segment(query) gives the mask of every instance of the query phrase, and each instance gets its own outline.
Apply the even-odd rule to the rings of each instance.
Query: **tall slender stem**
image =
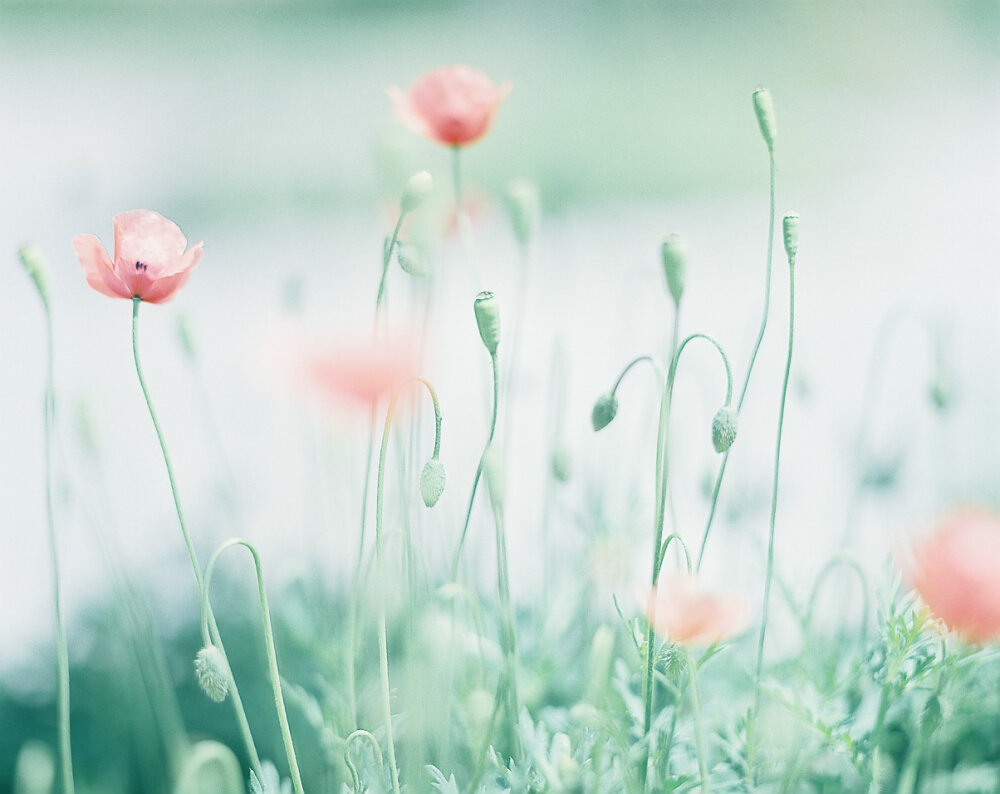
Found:
[[[58,700],[58,743],[63,794],[74,794],[75,788],[72,760],[70,723],[70,683],[67,636],[62,608],[58,539],[55,522],[53,475],[53,431],[55,403],[54,388],[54,345],[51,313],[47,299],[43,293],[46,336],[46,381],[44,397],[44,452],[46,515],[53,577],[53,590],[56,630]]]
[[[488,439],[479,460],[474,477],[463,526],[452,564],[451,578],[454,582],[458,577],[458,569],[470,522],[472,509],[480,480],[482,476],[485,456],[493,441],[497,424],[499,396],[499,371],[497,354],[493,352],[491,356],[492,376],[492,411]]]
[[[780,457],[783,427],[794,342],[795,264],[794,256],[789,258],[789,329],[786,361],[780,401],[774,463],[767,555],[761,624],[756,657],[754,698],[753,710],[748,726],[748,756],[752,758],[752,754],[756,740],[756,728],[761,700],[761,685],[764,647],[769,613],[770,593],[773,576],[775,527],[778,496]]]
[[[378,614],[380,675],[383,692],[383,714],[386,732],[387,752],[393,792],[400,794],[400,788],[393,735],[390,684],[388,666],[385,577],[383,542],[384,477],[391,425],[400,393],[409,384],[404,384],[392,397],[387,411],[380,448],[377,471],[375,529],[376,560],[379,579]],[[439,448],[440,442],[441,415],[436,393],[430,383],[422,378],[415,378],[407,383],[420,382],[427,388],[432,400],[435,416],[435,456]]]
[[[138,312],[141,301],[140,297],[134,297],[132,317],[132,347],[136,373],[147,408],[152,423],[160,446],[169,482],[175,510],[197,583],[200,598],[204,598],[205,590],[203,574],[184,518],[172,465],[163,433],[155,412],[140,362],[138,347]],[[234,683],[230,693],[235,714],[253,768],[259,779],[262,775],[261,765],[240,695]],[[212,633],[213,643],[225,654],[214,615],[209,605],[208,612],[208,623]]]
[[[772,275],[773,248],[775,229],[775,174],[776,170],[774,151],[769,146],[769,216],[765,284],[762,318],[741,389],[737,407],[737,415],[741,412],[752,373],[768,322]],[[731,450],[724,453],[715,482],[708,516],[699,552],[696,570],[700,571],[704,556],[709,534],[716,514],[721,487]]]
[[[690,680],[691,699],[694,724],[697,759],[701,783],[700,787],[703,794],[709,794],[711,786],[707,764],[707,758],[704,737],[704,727],[702,723],[700,693],[698,679],[698,666],[688,650],[684,647],[684,652]]]
[[[244,546],[252,556],[255,567],[262,621],[272,692],[292,781],[296,794],[303,794],[303,786],[289,727],[281,686],[280,674],[278,669],[269,607],[259,554],[254,545],[245,539],[234,538],[223,543],[210,558],[205,575],[205,586],[202,598],[202,624],[203,634],[207,633],[209,606],[209,591],[212,575],[219,557],[226,549],[238,545]]]

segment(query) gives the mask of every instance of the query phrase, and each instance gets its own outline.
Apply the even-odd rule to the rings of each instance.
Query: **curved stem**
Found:
[[[748,728],[751,732],[747,755],[752,759],[753,744],[757,740],[754,735],[761,701],[761,682],[763,667],[763,655],[769,610],[770,591],[773,577],[775,527],[779,480],[779,468],[783,426],[794,343],[794,331],[795,261],[793,257],[789,262],[789,325],[787,354],[780,403],[775,451],[767,556],[761,625],[758,643],[755,674],[754,705]]]
[[[376,300],[376,321],[379,317],[384,298],[388,272],[391,261],[392,253],[398,242],[398,235],[406,214],[401,212],[395,225],[393,232],[389,241],[384,248],[381,275]]]
[[[67,638],[61,597],[60,562],[55,518],[53,476],[53,432],[55,403],[54,380],[54,345],[51,312],[45,295],[41,292],[44,307],[46,342],[46,382],[44,396],[44,453],[46,516],[53,581],[53,592],[56,629],[58,712],[58,743],[63,794],[74,794],[75,788],[72,760],[70,721],[70,682]]]
[[[720,344],[712,337],[703,333],[694,333],[685,338],[678,348],[676,356],[678,362],[686,346],[691,342],[698,339],[702,339],[710,343],[718,352],[722,360],[725,369],[727,382],[727,389],[725,403],[727,405],[731,404],[733,391],[733,381],[731,367],[727,356]]]
[[[671,542],[676,541],[680,544],[685,558],[688,573],[691,573],[692,569],[691,557],[686,544],[678,533],[670,533],[664,540],[661,546],[656,565],[657,577],[657,582],[654,582],[654,587],[657,585],[659,576],[666,553]]]
[[[769,146],[769,224],[763,309],[760,326],[747,368],[736,409],[738,415],[741,412],[754,366],[768,323],[772,275],[773,245],[775,230],[775,162],[774,151]],[[708,538],[717,510],[719,496],[731,449],[724,453],[716,479],[709,511],[699,553],[696,571],[700,571]]]
[[[828,576],[839,566],[847,567],[856,573],[861,586],[862,594],[862,619],[859,639],[859,643],[863,647],[866,639],[870,599],[870,588],[867,576],[860,562],[852,556],[847,554],[839,554],[827,562],[820,571],[815,580],[806,608],[804,619],[806,639],[808,641],[811,632],[813,615],[820,591]]]
[[[656,374],[658,383],[662,391],[666,376],[660,363],[652,356],[647,354],[636,357],[626,365],[617,378],[612,388],[609,393],[614,396],[625,378],[631,370],[641,363],[648,362],[653,368]]]
[[[372,748],[377,760],[378,767],[381,769],[384,765],[384,760],[378,743],[374,736],[369,732],[365,730],[358,729],[349,734],[345,741],[345,763],[348,768],[352,778],[353,790],[356,794],[361,794],[364,790],[360,776],[355,766],[351,757],[351,743],[363,739],[369,743]]]
[[[469,528],[472,509],[480,480],[482,476],[485,456],[493,441],[497,424],[499,396],[499,372],[497,355],[494,351],[491,357],[493,392],[491,421],[487,441],[476,468],[469,500],[462,529],[452,565],[451,580],[456,581],[458,577],[458,568]]]
[[[415,378],[400,386],[390,401],[385,420],[379,455],[377,472],[375,525],[376,561],[380,580],[378,607],[380,673],[383,692],[383,701],[388,757],[393,793],[400,794],[400,789],[393,736],[387,643],[385,579],[383,545],[383,532],[384,478],[389,436],[392,421],[400,394],[409,384],[416,382],[421,383],[427,388],[432,400],[435,417],[435,437],[434,450],[436,455],[439,450],[440,440],[441,417],[438,398],[431,384],[423,378]]]
[[[140,387],[158,440],[167,473],[175,510],[197,583],[200,598],[204,599],[205,593],[204,579],[193,544],[184,519],[173,469],[162,430],[158,421],[141,367],[138,349],[138,312],[141,301],[140,297],[134,297],[132,317],[132,345],[135,368]],[[250,730],[244,707],[238,691],[234,684],[231,691],[234,712],[250,758],[252,767],[259,779],[262,775],[260,760]],[[214,615],[209,607],[207,616],[213,642],[225,656]]]
[[[210,559],[205,572],[205,585],[202,596],[202,627],[203,635],[207,633],[209,609],[209,591],[212,576],[219,557],[226,549],[239,545],[245,547],[251,554],[255,568],[261,612],[261,617],[273,696],[294,789],[297,794],[303,794],[302,782],[288,723],[277,662],[269,607],[259,554],[254,545],[245,539],[233,538],[223,543],[214,553]]]

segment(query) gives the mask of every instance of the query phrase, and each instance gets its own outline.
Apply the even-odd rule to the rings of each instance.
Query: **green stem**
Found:
[[[393,396],[389,404],[384,425],[379,455],[377,473],[375,528],[376,560],[379,578],[378,616],[380,673],[383,692],[383,713],[385,725],[388,756],[393,793],[400,794],[400,788],[393,735],[387,643],[385,578],[383,539],[384,475],[391,425],[400,393],[410,383],[416,382],[421,383],[427,388],[432,400],[435,417],[435,438],[434,453],[438,452],[440,444],[441,416],[437,395],[430,383],[422,378],[415,378],[401,386]]]
[[[493,441],[497,424],[499,396],[499,377],[498,358],[495,352],[491,356],[493,393],[490,427],[487,441],[476,468],[463,526],[452,564],[451,581],[457,581],[459,565],[470,523],[472,510],[479,483],[482,476],[485,457]]]
[[[867,576],[860,562],[851,555],[843,553],[837,555],[826,563],[820,571],[816,578],[808,601],[804,618],[805,640],[809,644],[815,607],[822,586],[832,572],[838,567],[842,566],[848,568],[856,573],[861,586],[862,594],[862,617],[859,638],[859,646],[863,648],[866,642],[870,597],[870,588]]]
[[[652,556],[651,587],[655,587],[658,580],[667,487],[669,418],[673,387],[676,370],[679,335],[680,304],[676,301],[669,358],[670,366],[661,397],[656,446],[654,528]],[[646,739],[645,754],[640,766],[640,785],[645,789],[651,750],[651,732],[654,690],[653,673],[653,647],[655,639],[652,617],[648,622],[645,647],[644,702],[644,726],[643,735]]]
[[[296,794],[303,794],[303,788],[299,769],[288,723],[277,662],[269,607],[259,554],[254,545],[245,539],[234,538],[224,542],[215,552],[210,559],[205,573],[205,585],[202,596],[202,635],[208,634],[209,594],[211,579],[219,557],[226,549],[239,545],[245,547],[251,554],[255,567],[261,612],[261,617],[273,696],[293,785]]]
[[[376,318],[379,317],[384,298],[388,272],[391,261],[392,253],[398,242],[398,235],[402,224],[406,216],[405,213],[400,213],[389,242],[384,248],[381,274],[376,301]]]
[[[711,786],[707,765],[707,761],[704,743],[704,727],[702,722],[699,686],[698,681],[698,668],[685,646],[684,651],[690,678],[690,685],[695,734],[696,750],[702,794],[709,794]]]
[[[755,732],[761,700],[761,683],[763,668],[763,655],[769,611],[770,593],[773,575],[775,527],[778,495],[780,457],[783,427],[794,342],[795,259],[789,258],[789,325],[787,354],[779,410],[771,500],[767,556],[761,625],[758,642],[755,673],[754,703],[753,710],[748,727],[751,733],[748,743],[748,756],[752,756],[756,739]]]
[[[53,477],[53,432],[55,404],[54,381],[54,338],[50,308],[47,299],[42,295],[45,319],[47,353],[46,382],[44,397],[44,452],[46,515],[53,577],[53,590],[56,630],[58,700],[58,743],[63,794],[74,794],[75,788],[72,760],[70,721],[70,682],[67,638],[61,598],[60,563],[55,517]]]
[[[520,711],[516,677],[516,630],[510,588],[508,555],[502,501],[490,489],[490,497],[496,532],[496,546],[498,593],[502,617],[501,639],[506,665],[507,692],[509,716],[510,747],[514,748],[517,744],[516,731]]]
[[[763,309],[761,321],[756,339],[747,368],[736,409],[739,416],[743,406],[751,376],[768,322],[772,275],[773,245],[775,230],[775,159],[773,149],[769,149],[769,224]],[[696,571],[700,571],[704,557],[707,542],[717,509],[719,496],[731,449],[725,452],[715,482],[708,516],[700,548]]]
[[[132,317],[132,344],[135,369],[141,389],[161,450],[168,478],[176,514],[196,579],[200,597],[204,600],[205,594],[204,579],[193,544],[184,519],[172,465],[163,434],[154,409],[140,362],[138,347],[138,312],[141,301],[140,297],[134,297]],[[234,711],[250,758],[252,767],[259,779],[262,775],[260,761],[250,730],[244,707],[238,691],[234,685],[231,692]],[[225,651],[219,636],[214,614],[209,606],[207,618],[213,641],[225,656]]]

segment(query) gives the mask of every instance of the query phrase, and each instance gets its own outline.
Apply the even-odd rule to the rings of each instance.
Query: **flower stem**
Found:
[[[741,412],[752,373],[768,322],[772,275],[773,247],[775,228],[775,159],[773,149],[769,148],[769,217],[764,298],[761,322],[745,375],[736,409],[737,415]],[[699,552],[696,570],[700,571],[704,556],[707,542],[717,509],[719,496],[731,449],[724,453],[715,482],[708,516]]]
[[[205,575],[205,586],[202,597],[202,626],[203,634],[207,634],[209,607],[209,591],[212,575],[219,557],[226,549],[238,545],[244,546],[252,556],[255,568],[261,611],[261,618],[273,696],[293,786],[296,794],[303,794],[303,786],[289,727],[281,686],[281,682],[277,662],[269,606],[264,583],[261,562],[257,549],[247,540],[235,538],[223,543],[210,558]]]
[[[384,475],[391,425],[401,391],[410,383],[416,382],[421,383],[427,388],[432,400],[435,417],[435,454],[439,448],[440,442],[441,416],[437,395],[431,384],[423,378],[415,378],[399,388],[393,396],[388,406],[380,448],[377,471],[375,529],[376,560],[379,579],[378,613],[380,674],[383,693],[383,713],[386,732],[387,750],[393,793],[400,794],[400,788],[393,735],[390,686],[388,664],[386,614],[386,592],[383,541]]]
[[[141,299],[134,296],[132,318],[132,344],[135,369],[141,389],[161,450],[168,478],[176,514],[196,579],[200,597],[204,600],[205,594],[204,579],[193,544],[184,519],[172,465],[162,430],[156,415],[141,366],[138,349],[138,313]],[[231,691],[233,708],[251,761],[251,765],[259,779],[262,775],[260,760],[250,730],[244,707],[237,689],[234,684]],[[214,614],[209,605],[207,617],[213,641],[225,655]]]
[[[497,354],[493,353],[491,357],[493,393],[491,422],[487,441],[478,463],[474,478],[462,530],[453,560],[451,575],[452,581],[457,581],[458,575],[458,569],[470,522],[472,509],[480,480],[482,476],[485,457],[493,441],[497,424],[499,395],[499,371]]]
[[[709,794],[711,786],[707,765],[707,760],[704,743],[704,728],[701,716],[700,694],[698,680],[698,667],[686,647],[684,651],[690,679],[690,686],[695,735],[697,759],[701,784],[701,791],[705,794]]]
[[[779,467],[783,427],[794,342],[795,262],[793,256],[789,261],[789,324],[787,354],[779,410],[772,489],[767,555],[761,624],[757,648],[753,710],[748,725],[748,768],[752,759],[756,739],[755,735],[761,700],[761,683],[763,667],[763,655],[769,611],[770,595],[774,566],[774,542],[779,480]]]
[[[59,554],[55,518],[53,476],[54,418],[55,403],[54,382],[54,345],[51,312],[47,299],[43,296],[46,336],[46,382],[44,396],[44,452],[46,515],[53,577],[53,590],[56,630],[58,700],[58,743],[63,794],[74,794],[75,788],[72,760],[70,723],[70,683],[67,636],[62,608]]]

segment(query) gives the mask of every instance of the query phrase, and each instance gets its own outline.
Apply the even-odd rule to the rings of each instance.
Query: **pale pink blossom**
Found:
[[[735,594],[708,591],[704,589],[697,578],[692,575],[674,575],[660,580],[658,587],[649,592],[646,607],[646,615],[656,633],[673,642],[694,646],[710,645],[739,634],[748,626],[750,611],[745,599]]]
[[[72,243],[90,286],[99,292],[110,297],[132,298],[137,297],[149,303],[161,303],[170,299],[186,282],[191,272],[201,262],[203,245],[202,241],[186,250],[187,240],[176,224],[156,212],[145,210],[134,210],[115,215],[113,220],[114,234],[114,259],[110,257],[99,239],[91,234],[81,234],[74,237]]]
[[[411,344],[398,340],[375,343],[345,343],[314,349],[301,357],[301,371],[310,387],[326,397],[368,405],[393,393],[408,381],[415,377],[417,372],[415,351]]]
[[[487,132],[498,107],[510,90],[509,82],[497,86],[484,74],[465,65],[454,65],[439,68],[422,75],[406,93],[393,85],[388,92],[400,120],[414,131],[444,145],[463,146],[477,141]]]
[[[932,532],[914,545],[908,568],[908,579],[930,611],[950,629],[971,642],[982,643],[1000,639],[1000,516],[989,510],[972,508],[954,512],[943,519]]]

